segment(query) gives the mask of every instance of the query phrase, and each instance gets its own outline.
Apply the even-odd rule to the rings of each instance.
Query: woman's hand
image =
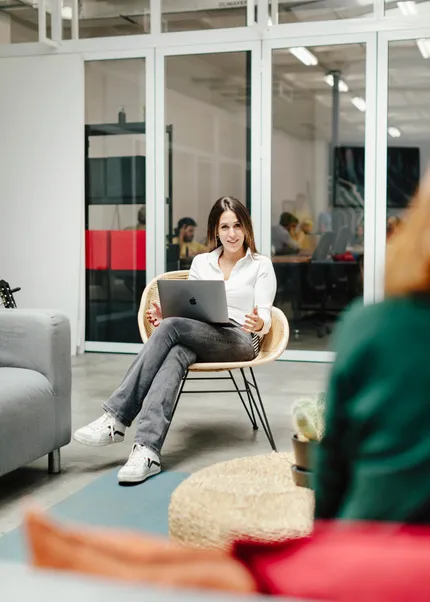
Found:
[[[259,331],[264,327],[264,322],[260,316],[259,318],[258,312],[258,308],[254,306],[252,313],[245,316],[245,322],[242,328],[242,330],[248,333],[254,333]]]
[[[157,327],[163,319],[160,306],[155,302],[153,302],[151,307],[146,311],[146,316],[149,322],[155,327]]]

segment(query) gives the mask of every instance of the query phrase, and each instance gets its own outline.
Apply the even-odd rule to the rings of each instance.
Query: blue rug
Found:
[[[164,472],[137,486],[119,486],[117,480],[117,469],[113,469],[49,510],[50,515],[54,517],[98,527],[103,526],[124,529],[140,530],[149,533],[161,535],[168,535],[168,511],[171,495],[178,485],[189,475],[181,472]],[[22,562],[27,561],[27,555],[23,532],[20,527],[0,537],[0,559]]]

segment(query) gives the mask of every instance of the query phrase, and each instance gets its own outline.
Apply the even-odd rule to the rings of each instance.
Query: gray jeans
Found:
[[[124,425],[129,426],[140,412],[135,442],[146,446],[159,455],[170,425],[178,389],[188,367],[195,362],[226,362],[249,361],[255,358],[251,335],[244,332],[236,325],[226,326],[217,326],[186,318],[167,318],[162,321],[131,365],[120,386],[103,406],[104,410],[116,416]]]

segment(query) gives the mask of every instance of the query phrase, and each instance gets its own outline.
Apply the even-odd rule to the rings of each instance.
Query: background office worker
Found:
[[[288,212],[283,212],[280,217],[279,224],[272,227],[272,246],[274,247],[276,255],[298,254],[300,251],[300,245],[296,239],[299,222],[298,218]]]
[[[209,362],[250,361],[258,352],[260,337],[267,333],[271,326],[271,309],[276,290],[276,280],[271,260],[257,253],[250,215],[244,205],[232,197],[223,197],[216,202],[210,213],[208,221],[208,243],[210,252],[199,255],[192,262],[189,279],[212,280],[225,280],[230,326],[217,326],[185,318],[162,318],[160,307],[155,304],[146,312],[156,330],[135,359],[119,387],[103,406],[104,413],[100,418],[75,432],[74,438],[81,443],[92,446],[103,446],[122,441],[127,428],[139,414],[135,441],[128,461],[118,474],[119,482],[139,482],[161,471],[160,452],[170,425],[178,387],[188,367],[196,361]]]
[[[207,248],[204,244],[194,241],[197,224],[194,219],[187,217],[179,219],[176,231],[176,237],[172,240],[173,244],[179,244],[180,251],[179,251],[181,259],[190,258],[194,257],[199,254],[207,251]]]

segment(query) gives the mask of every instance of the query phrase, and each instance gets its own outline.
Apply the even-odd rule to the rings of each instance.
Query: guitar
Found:
[[[9,283],[4,280],[0,280],[0,307],[9,308],[16,308],[17,306],[14,298],[13,293],[18,292],[20,288],[11,289]]]

